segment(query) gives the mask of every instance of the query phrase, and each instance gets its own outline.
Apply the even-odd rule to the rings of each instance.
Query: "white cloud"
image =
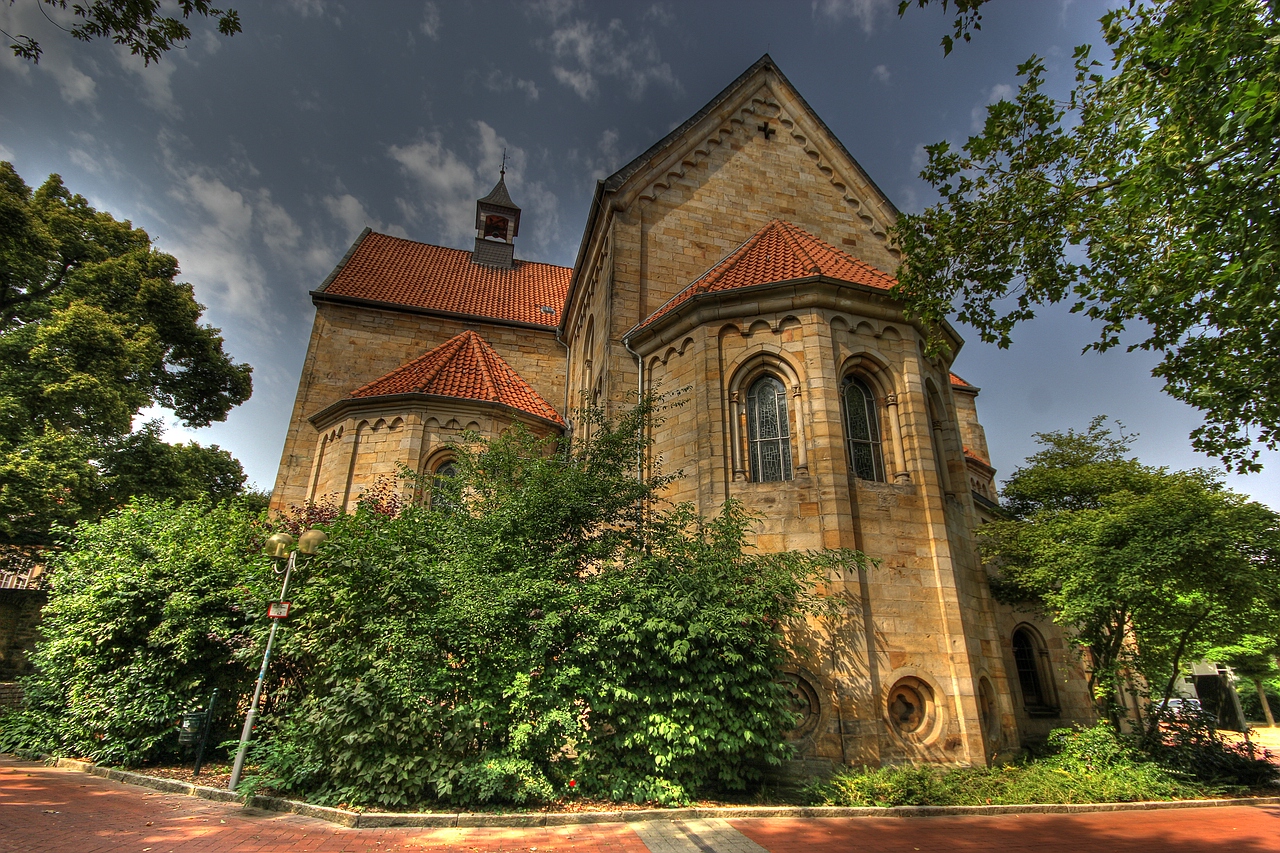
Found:
[[[522,207],[521,245],[546,248],[559,231],[558,198],[542,182],[525,180],[528,158],[524,150],[511,144],[486,123],[477,121],[474,143],[470,150],[460,153],[448,147],[437,132],[408,145],[390,147],[388,153],[421,192],[414,198],[397,198],[397,205],[407,221],[415,222],[426,219],[448,246],[467,247],[475,233],[475,201],[489,191],[496,182],[504,151],[506,155],[506,182],[515,202]],[[347,210],[353,215],[364,210],[350,206]]]
[[[0,53],[0,66],[22,78],[30,79],[32,73],[47,75],[57,84],[61,98],[69,105],[91,104],[96,98],[96,81],[77,64],[78,59],[91,71],[97,71],[92,62],[85,57],[79,43],[60,28],[70,28],[75,18],[71,11],[34,3],[19,4],[0,2],[0,28],[12,35],[27,35],[38,41],[43,52],[38,65],[14,56],[7,46]]]
[[[181,117],[181,110],[174,98],[172,87],[172,77],[177,68],[178,57],[172,51],[159,61],[145,66],[142,59],[129,53],[126,48],[116,47],[115,54],[122,69],[135,76],[144,94],[144,99],[149,105],[173,118]]]
[[[87,172],[97,175],[102,173],[102,164],[97,158],[80,148],[73,148],[68,151],[69,160],[75,165]],[[6,158],[0,157],[0,159],[8,159]]]
[[[229,166],[216,169],[187,162],[175,149],[182,139],[162,132],[159,142],[166,169],[171,181],[167,195],[178,202],[178,210],[169,212],[164,249],[180,259],[184,278],[196,284],[202,300],[221,311],[238,316],[262,331],[278,320],[270,292],[273,281],[281,275],[308,278],[322,276],[332,265],[335,255],[327,229],[305,229],[274,196],[270,188],[251,183],[257,174],[255,169],[233,160]]]
[[[618,145],[620,134],[616,129],[610,128],[603,131],[594,149],[589,149],[586,154],[576,149],[568,153],[574,169],[592,182],[603,179],[612,174],[625,162]]]
[[[988,91],[984,101],[974,106],[971,111],[971,130],[976,133],[984,127],[988,106],[999,101],[1012,98],[1016,92],[1010,84],[997,84]]]
[[[352,239],[367,226],[376,231],[406,238],[410,237],[402,226],[383,223],[368,213],[363,204],[354,196],[348,193],[328,196],[323,199],[326,208],[332,217],[344,228],[344,239]],[[398,206],[406,219],[412,219],[414,212],[408,209],[402,203]]]
[[[655,3],[648,8],[642,15],[643,20],[652,20],[660,25],[669,27],[676,23],[677,17],[675,13],[664,3]]]
[[[546,43],[556,60],[552,67],[553,76],[585,100],[598,94],[601,78],[614,78],[622,83],[632,97],[640,97],[651,84],[664,85],[677,92],[681,91],[680,85],[668,63],[664,62],[653,38],[646,35],[636,36],[627,31],[620,20],[614,18],[606,26],[580,18],[556,26]]]
[[[424,5],[423,18],[419,27],[422,33],[434,40],[438,40],[441,24],[441,18],[440,11],[436,3],[429,0]]]
[[[887,66],[882,64],[875,66],[872,70],[872,75],[880,82],[886,85],[889,83],[891,75]]]
[[[97,72],[94,63],[84,57],[79,45],[62,29],[69,29],[74,20],[71,10],[31,3],[0,3],[0,28],[12,35],[22,34],[31,36],[39,42],[43,52],[39,64],[35,65],[13,55],[7,46],[0,54],[0,65],[22,77],[28,77],[32,72],[46,74],[54,80],[64,101],[73,105],[91,103],[96,99],[96,81],[75,62],[82,60],[90,72]]]
[[[264,323],[268,307],[266,272],[251,250],[251,231],[254,215],[253,207],[242,193],[233,189],[221,180],[198,172],[181,176],[169,194],[186,207],[197,225],[177,231],[174,252],[181,260],[185,276],[197,280],[204,289],[211,291],[219,307],[246,318],[254,318]]]
[[[0,160],[12,162],[15,159],[15,154],[2,144],[0,144]]]
[[[873,31],[879,18],[883,13],[892,11],[897,5],[897,0],[814,0],[812,6],[814,13],[838,21],[849,18],[855,19],[867,34]]]
[[[326,3],[322,0],[288,0],[287,5],[294,11],[303,17],[320,16],[326,13]]]
[[[510,74],[506,74],[495,68],[483,79],[483,85],[490,91],[496,92],[519,91],[523,93],[529,101],[534,101],[538,100],[540,93],[535,81],[517,78]]]
[[[575,0],[538,0],[538,2],[531,3],[526,7],[531,13],[545,18],[555,23],[575,11],[580,4]]]

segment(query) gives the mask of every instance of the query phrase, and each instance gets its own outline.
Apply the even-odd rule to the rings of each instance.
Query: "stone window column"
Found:
[[[932,423],[932,430],[935,447],[935,457],[939,470],[939,478],[944,492],[949,495],[954,495],[955,491],[951,484],[943,437],[942,421],[933,418]]]
[[[742,437],[743,433],[742,425],[743,413],[738,391],[731,391],[730,396],[730,416],[729,420],[731,460],[734,481],[746,480],[746,472],[743,457]]]
[[[906,466],[906,458],[898,412],[898,395],[892,393],[885,396],[884,402],[886,409],[887,418],[889,422],[896,470],[893,476],[894,481],[901,484],[909,483],[911,478]]]
[[[792,408],[795,413],[796,425],[795,435],[797,447],[796,466],[796,471],[808,475],[807,444],[807,433],[805,427],[806,415],[802,398],[800,384],[792,384],[791,395],[794,402]]]

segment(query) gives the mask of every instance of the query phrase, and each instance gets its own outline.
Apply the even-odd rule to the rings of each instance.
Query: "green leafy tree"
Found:
[[[297,612],[278,654],[279,677],[298,699],[262,742],[256,754],[269,787],[318,800],[386,807],[424,803],[534,802],[577,791],[616,799],[680,803],[706,790],[740,790],[758,777],[760,766],[788,754],[784,733],[794,723],[788,693],[775,679],[786,654],[782,628],[818,603],[812,584],[833,564],[854,556],[749,555],[742,544],[747,520],[732,502],[716,520],[702,521],[687,508],[663,508],[652,499],[666,479],[636,479],[637,442],[651,406],[646,402],[615,425],[597,418],[586,441],[540,440],[519,429],[492,441],[459,446],[456,476],[437,486],[451,493],[389,515],[379,497],[329,524],[330,542],[306,567],[294,599]]]
[[[1077,47],[1075,84],[1063,102],[1044,91],[1045,63],[1034,55],[1017,69],[1022,81],[1016,97],[990,105],[983,129],[957,149],[945,141],[927,147],[928,164],[921,175],[941,193],[943,201],[921,214],[901,216],[895,230],[904,252],[898,290],[911,312],[936,328],[953,312],[985,341],[1009,347],[1015,326],[1048,305],[1064,303],[1102,324],[1097,351],[1120,345],[1126,332],[1142,336],[1128,347],[1157,351],[1163,358],[1154,370],[1169,394],[1203,411],[1206,422],[1192,433],[1194,446],[1240,471],[1257,470],[1259,448],[1280,445],[1280,121],[1280,22],[1276,3],[1256,0],[1160,0],[1125,4],[1101,18],[1102,33],[1111,52],[1109,69],[1093,60],[1089,46]],[[985,0],[961,0],[953,5],[956,36],[967,40]]]
[[[73,3],[72,10],[77,21],[68,32],[76,39],[87,42],[100,37],[109,37],[117,44],[128,47],[131,54],[143,57],[145,66],[158,61],[163,54],[189,40],[192,34],[186,22],[194,16],[216,19],[218,32],[228,37],[242,31],[239,16],[234,9],[219,9],[207,0],[177,0],[172,6],[178,15],[162,14],[162,0],[90,0],[83,3]],[[11,48],[15,56],[38,63],[43,49],[34,38],[21,34],[11,35],[0,30],[12,43]],[[67,0],[33,0],[58,9],[67,9]],[[8,0],[11,6],[18,0]]]
[[[139,498],[97,522],[79,524],[53,558],[48,601],[41,625],[42,638],[32,656],[34,674],[24,683],[28,710],[0,728],[11,735],[4,748],[22,746],[114,764],[132,765],[177,755],[176,721],[180,714],[202,704],[216,687],[224,697],[243,695],[252,683],[255,666],[251,622],[263,616],[260,602],[272,597],[274,579],[264,557],[255,557],[263,538],[258,515],[231,501],[216,505],[203,498],[179,506]],[[233,716],[234,701],[224,705],[226,718]]]
[[[998,572],[995,588],[1000,597],[1037,603],[1088,652],[1089,683],[1100,712],[1118,721],[1122,670],[1132,669],[1144,676],[1155,699],[1168,699],[1185,663],[1252,633],[1266,633],[1276,626],[1280,602],[1280,518],[1267,507],[1232,493],[1204,471],[1174,472],[1142,465],[1128,455],[1129,439],[1113,435],[1098,417],[1085,432],[1038,434],[1043,448],[1014,473],[1003,489],[1012,518],[983,526],[982,551]]]
[[[215,448],[161,450],[154,427],[130,439],[132,420],[145,407],[158,403],[173,409],[188,426],[203,426],[220,419],[251,394],[251,368],[228,358],[218,329],[199,323],[203,307],[195,301],[191,285],[175,282],[179,267],[174,257],[153,250],[148,234],[91,207],[83,197],[71,194],[56,175],[32,192],[9,163],[0,163],[0,538],[10,541],[45,541],[50,525],[93,517],[153,484],[161,497],[189,495],[208,476],[207,493],[220,497],[240,474],[237,463]],[[171,470],[145,473],[138,467],[145,450],[154,460],[169,459]],[[185,475],[185,485],[157,481]]]

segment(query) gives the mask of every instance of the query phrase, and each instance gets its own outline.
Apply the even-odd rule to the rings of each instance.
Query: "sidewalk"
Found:
[[[347,829],[310,818],[257,811],[180,795],[165,794],[68,770],[12,759],[0,759],[0,853],[96,853],[115,850],[137,853],[269,853],[283,850],[304,853],[371,853],[375,851],[454,850],[469,853],[581,851],[595,853],[851,853],[863,851],[1010,851],[1118,853],[1176,850],[1180,853],[1227,850],[1233,853],[1280,853],[1280,806],[1251,806],[1074,815],[1027,815],[992,817],[690,820],[527,829]]]

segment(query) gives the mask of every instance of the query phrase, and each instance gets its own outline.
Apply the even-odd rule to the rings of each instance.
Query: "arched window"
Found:
[[[753,383],[747,395],[748,442],[751,477],[754,482],[791,480],[792,476],[791,447],[786,392],[783,383],[771,375],[765,375]]]
[[[489,238],[496,238],[505,240],[507,237],[508,225],[508,221],[505,217],[494,215],[487,215],[484,221],[484,237]]]
[[[1053,690],[1048,678],[1047,652],[1039,638],[1028,628],[1022,627],[1015,630],[1012,637],[1012,646],[1017,675],[1026,711],[1033,716],[1057,716],[1058,710]]]
[[[885,478],[884,466],[879,429],[879,420],[873,394],[866,384],[857,378],[847,377],[844,382],[842,393],[846,438],[851,468],[857,478],[884,482]]]
[[[449,459],[436,467],[432,474],[430,499],[430,505],[439,508],[448,506],[450,491],[450,480],[457,474],[457,468],[454,460]]]

